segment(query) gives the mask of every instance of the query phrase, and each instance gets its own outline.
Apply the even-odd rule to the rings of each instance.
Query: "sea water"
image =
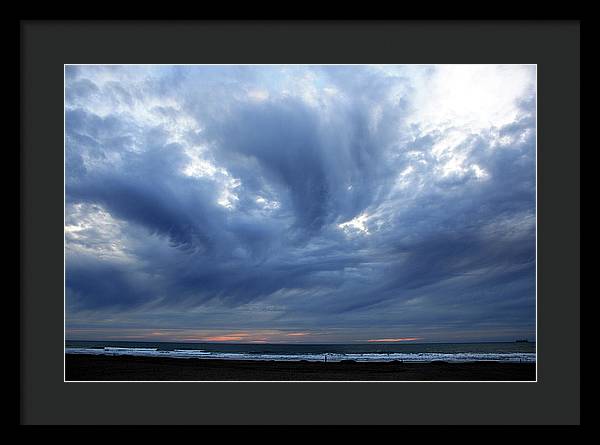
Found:
[[[421,362],[441,361],[454,362],[483,361],[519,362],[536,362],[535,342],[519,342],[459,343],[414,343],[392,344],[388,343],[368,344],[238,344],[204,343],[146,342],[112,341],[82,341],[66,340],[65,353],[71,354],[123,355],[157,357],[242,360],[309,361],[332,361],[353,360],[357,362],[386,362],[390,361]]]

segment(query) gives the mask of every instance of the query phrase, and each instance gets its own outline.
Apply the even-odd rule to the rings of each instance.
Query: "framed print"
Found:
[[[579,423],[579,24],[523,22],[355,22],[34,22],[22,22],[22,202],[23,214],[21,423],[182,424],[370,424]],[[549,408],[547,399],[559,395],[562,404]],[[199,396],[209,403],[191,410]],[[60,409],[50,409],[50,400],[61,400]],[[398,397],[411,402],[397,407]]]

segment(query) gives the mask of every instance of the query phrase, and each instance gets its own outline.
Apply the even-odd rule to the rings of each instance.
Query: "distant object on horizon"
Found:
[[[514,342],[518,343],[528,343],[530,342],[526,339],[519,339]]]

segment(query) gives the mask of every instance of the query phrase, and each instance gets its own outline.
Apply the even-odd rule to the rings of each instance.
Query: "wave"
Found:
[[[536,362],[536,354],[519,352],[505,353],[430,353],[350,353],[346,354],[336,353],[304,354],[243,353],[211,352],[201,350],[187,350],[183,349],[167,350],[162,350],[155,348],[103,347],[105,348],[65,348],[65,354],[121,355],[155,357],[188,358],[234,360],[295,361],[319,361],[338,362],[344,360],[352,360],[358,362],[389,362],[394,361],[417,362],[445,361],[452,362],[485,361],[518,362]]]

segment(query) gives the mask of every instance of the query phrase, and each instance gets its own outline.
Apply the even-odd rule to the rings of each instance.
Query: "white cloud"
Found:
[[[370,234],[369,229],[367,224],[370,217],[367,213],[364,213],[350,220],[343,223],[338,224],[338,227],[348,234],[360,233],[366,235]]]
[[[123,222],[116,219],[101,206],[84,203],[69,205],[67,212],[67,216],[64,227],[67,253],[76,253],[88,255],[101,259],[107,259],[121,263],[133,263],[134,258],[127,249],[127,237],[124,232],[127,225]]]

